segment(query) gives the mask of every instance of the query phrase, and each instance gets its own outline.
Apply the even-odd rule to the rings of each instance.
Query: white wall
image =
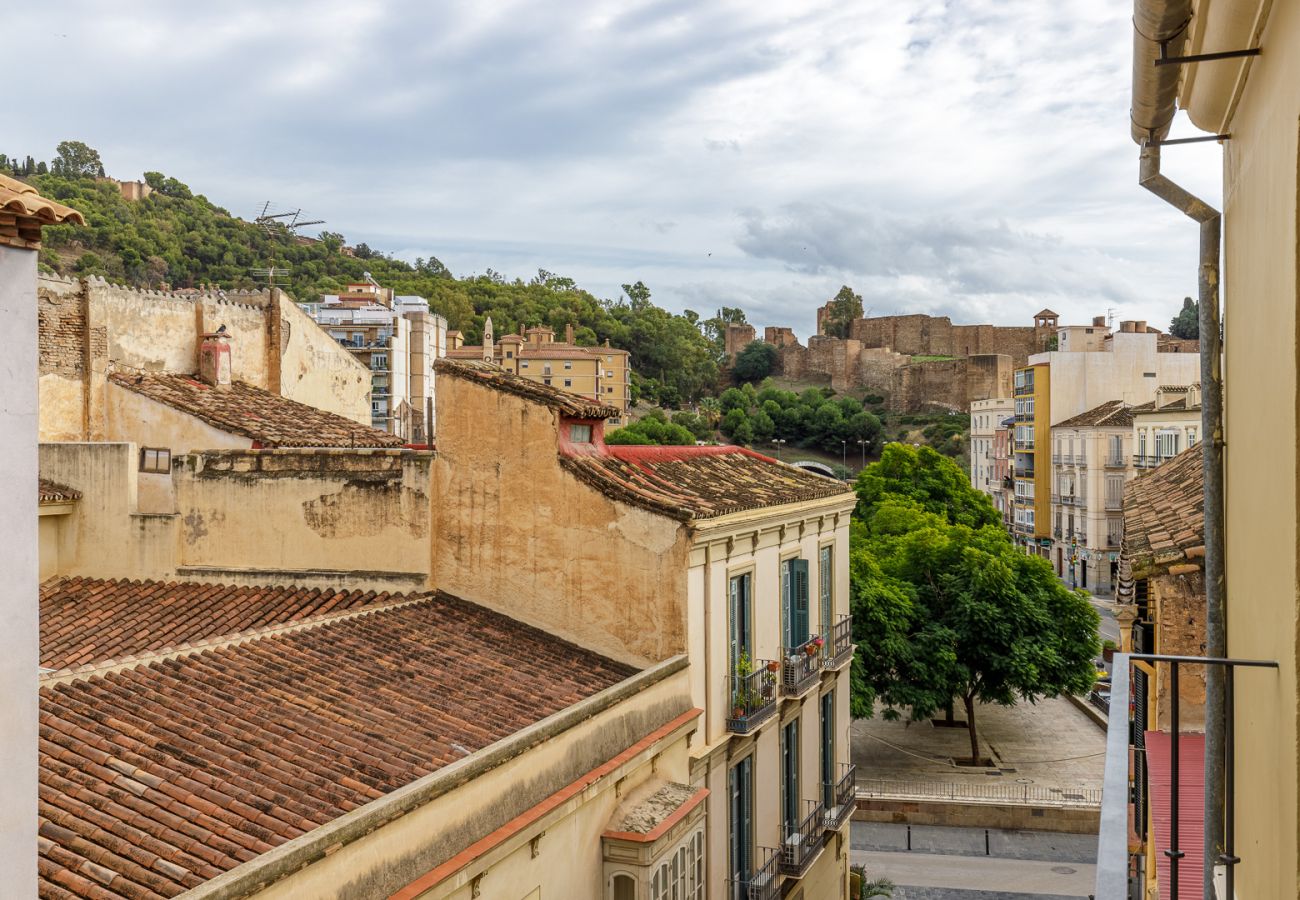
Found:
[[[36,252],[0,246],[0,332],[6,336],[6,351],[0,355],[0,462],[5,470],[0,496],[6,514],[0,518],[0,569],[5,575],[5,588],[0,593],[0,738],[0,866],[6,896],[36,897],[37,767],[37,678],[39,659],[38,607],[37,408],[37,353]]]

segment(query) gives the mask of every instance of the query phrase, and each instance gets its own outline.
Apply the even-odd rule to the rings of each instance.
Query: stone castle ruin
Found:
[[[966,413],[974,400],[1011,396],[1014,368],[1025,365],[1029,356],[1047,349],[1058,328],[1058,315],[1046,308],[1035,316],[1033,326],[954,325],[950,318],[916,314],[854,319],[845,339],[824,334],[829,304],[817,310],[818,333],[809,338],[807,346],[800,344],[790,327],[766,327],[763,340],[778,349],[777,374],[800,379],[826,378],[836,391],[859,390],[885,397],[892,412],[917,412],[941,409]],[[729,325],[725,337],[726,352],[732,357],[756,337],[751,325]]]

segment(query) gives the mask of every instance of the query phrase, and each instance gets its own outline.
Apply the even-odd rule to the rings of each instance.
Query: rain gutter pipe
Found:
[[[1193,13],[1191,0],[1134,0],[1134,40],[1132,85],[1131,134],[1141,148],[1139,184],[1200,224],[1198,295],[1202,413],[1202,448],[1204,475],[1204,520],[1206,611],[1206,657],[1227,657],[1226,584],[1224,570],[1224,528],[1225,506],[1223,459],[1222,352],[1219,305],[1221,213],[1162,174],[1160,148],[1174,118],[1181,66],[1156,62],[1180,54]],[[1206,665],[1204,900],[1216,900],[1214,873],[1224,849],[1225,785],[1225,685],[1222,667]]]

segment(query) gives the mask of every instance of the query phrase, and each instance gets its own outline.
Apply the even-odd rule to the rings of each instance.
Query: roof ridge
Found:
[[[390,611],[430,601],[435,598],[436,592],[428,591],[414,597],[406,597],[386,603],[376,604],[332,612],[216,636],[197,641],[186,642],[161,650],[129,655],[68,668],[43,671],[38,679],[40,687],[65,684],[130,668],[140,667],[199,654],[206,651],[238,646],[255,640],[303,631],[360,617],[364,615]]]

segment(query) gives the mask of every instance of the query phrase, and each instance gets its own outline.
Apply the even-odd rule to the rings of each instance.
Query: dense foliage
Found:
[[[758,389],[749,384],[724,391],[720,398],[722,434],[736,443],[745,445],[783,439],[795,446],[839,453],[846,444],[857,452],[860,440],[865,442],[864,452],[873,456],[879,447],[882,433],[880,419],[864,408],[861,402],[850,397],[834,397],[833,392],[819,388],[811,388],[798,394],[776,388],[768,382]]]
[[[612,445],[693,445],[696,440],[695,434],[684,425],[669,421],[662,411],[657,409],[651,411],[644,417],[623,427],[606,433],[604,443]],[[685,413],[679,413],[676,415],[692,415]]]
[[[1199,338],[1199,303],[1190,297],[1185,297],[1180,312],[1171,320],[1170,333],[1173,337],[1192,340]]]
[[[823,332],[827,335],[835,337],[846,338],[850,336],[851,322],[864,316],[863,299],[845,284],[830,301],[828,310],[823,322]]]
[[[959,701],[965,708],[973,762],[979,758],[976,703],[1010,704],[1089,690],[1095,677],[1093,661],[1099,650],[1098,615],[1085,596],[1064,588],[1045,559],[1024,554],[1004,531],[988,497],[970,486],[960,468],[932,449],[889,444],[878,462],[863,470],[857,482],[859,502],[851,528],[851,609],[859,649],[852,676],[852,711],[856,717],[872,716],[876,702],[883,703],[885,717],[923,720]]]
[[[672,407],[716,392],[725,322],[745,319],[742,311],[726,307],[707,320],[690,310],[678,316],[652,304],[649,289],[640,281],[624,286],[624,295],[615,300],[599,299],[568,278],[541,269],[532,280],[507,280],[494,271],[457,279],[436,257],[406,262],[372,250],[364,244],[346,249],[342,234],[324,232],[318,240],[296,236],[282,226],[257,224],[234,217],[178,180],[153,171],[144,176],[155,192],[141,201],[124,201],[113,182],[96,177],[103,173],[98,153],[80,142],[64,142],[53,165],[0,158],[0,171],[23,173],[42,194],[80,210],[88,220],[85,228],[68,225],[46,227],[40,259],[43,270],[65,275],[99,275],[118,282],[149,288],[178,288],[212,284],[227,288],[252,288],[259,283],[253,269],[273,267],[288,270],[282,284],[297,300],[312,300],[370,276],[400,294],[421,296],[472,344],[480,341],[484,320],[491,316],[497,335],[513,332],[521,325],[545,324],[559,331],[573,322],[576,342],[586,345],[608,342],[631,352],[634,397]]]
[[[759,382],[771,375],[777,362],[777,351],[775,346],[763,341],[756,340],[751,342],[737,354],[733,364],[733,375],[739,381],[752,383]]]

